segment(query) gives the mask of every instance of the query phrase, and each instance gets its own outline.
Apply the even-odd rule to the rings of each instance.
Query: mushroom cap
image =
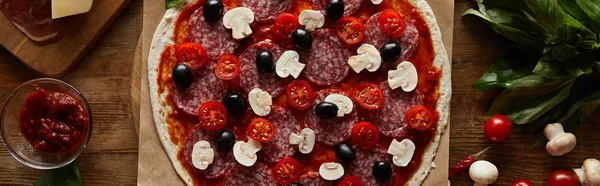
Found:
[[[484,184],[491,184],[493,183],[497,180],[498,176],[498,170],[496,166],[490,162],[484,160],[480,160],[475,162],[470,166],[469,172],[470,178],[477,183]]]
[[[576,137],[571,133],[564,133],[560,135],[549,141],[546,146],[546,149],[548,153],[554,156],[561,156],[570,152],[576,145]]]
[[[584,161],[582,168],[584,172],[585,178],[584,185],[589,186],[600,186],[600,161],[596,159],[590,158],[589,158]]]

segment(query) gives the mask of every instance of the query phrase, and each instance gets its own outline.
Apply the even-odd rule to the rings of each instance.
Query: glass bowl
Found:
[[[24,83],[16,88],[8,97],[4,104],[0,118],[0,130],[5,145],[13,157],[23,164],[32,168],[39,169],[54,169],[62,167],[74,161],[83,151],[87,145],[90,139],[92,131],[92,114],[85,98],[79,91],[72,86],[60,80],[49,78],[39,78]],[[88,116],[88,130],[82,132],[83,136],[83,142],[67,153],[59,154],[53,154],[41,153],[35,150],[22,134],[20,130],[20,114],[25,102],[26,97],[31,93],[36,91],[36,86],[47,91],[63,93],[75,98],[82,107]]]

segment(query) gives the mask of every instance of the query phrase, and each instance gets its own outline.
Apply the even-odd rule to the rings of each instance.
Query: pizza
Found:
[[[424,0],[205,0],[184,0],[166,12],[154,35],[148,60],[149,85],[154,121],[161,141],[176,171],[187,185],[420,185],[434,166],[432,162],[448,121],[451,91],[450,65],[433,12]]]

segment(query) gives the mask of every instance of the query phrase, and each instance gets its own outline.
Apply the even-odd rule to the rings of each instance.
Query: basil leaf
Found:
[[[555,79],[559,79],[566,78],[570,76],[567,72],[565,72],[563,65],[559,62],[552,59],[551,56],[546,55],[539,60],[533,71],[534,74],[542,76],[546,78]]]
[[[552,33],[553,32],[560,27],[563,23],[564,16],[561,8],[556,0],[525,0],[526,4],[532,11],[534,16],[538,21],[542,25],[546,28]]]
[[[556,39],[573,46],[585,49],[594,49],[598,43],[598,38],[596,34],[586,27],[581,23],[569,15],[565,15],[564,24],[557,30],[557,34],[558,38]]]
[[[487,114],[490,115],[501,113],[506,115],[513,123],[520,124],[524,124],[532,122],[563,101],[568,97],[575,78],[555,80],[551,80],[538,75],[532,75],[521,78],[515,81],[494,100]]]
[[[65,186],[83,186],[82,179],[79,168],[75,161],[67,165],[58,169],[51,170],[47,173],[38,179],[34,184],[34,186],[58,186],[56,185]]]
[[[566,13],[570,14],[571,16],[585,25],[590,25],[590,21],[588,16],[585,13],[574,0],[559,0],[559,3]]]
[[[534,136],[532,142],[532,147],[535,148],[547,146],[546,145],[548,141],[547,139],[543,134],[543,132],[537,132]]]
[[[181,3],[182,0],[165,0],[165,7],[166,9],[170,9],[170,8],[174,7],[180,3]]]
[[[501,59],[490,67],[490,68],[478,81],[473,84],[473,88],[474,88],[480,91],[486,91],[490,89],[503,89],[508,87],[515,80],[520,78],[531,74],[531,68],[526,65],[520,64],[515,61],[507,59]]]
[[[574,103],[564,116],[560,119],[559,118],[558,122],[562,123],[567,121],[575,115],[578,114],[579,122],[583,122],[595,111],[600,107],[600,91],[596,91],[590,93]]]
[[[581,9],[589,18],[590,22],[594,25],[597,30],[600,30],[600,0],[574,0]]]

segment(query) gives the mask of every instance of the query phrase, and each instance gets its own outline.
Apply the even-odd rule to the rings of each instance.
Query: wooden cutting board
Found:
[[[38,42],[31,40],[23,33],[12,24],[12,23],[4,14],[0,13],[0,41],[0,45],[4,47],[16,57],[30,68],[46,76],[55,77],[60,76],[80,61],[122,10],[130,0],[95,0],[91,10],[87,14],[78,15],[54,38],[49,41],[42,42]]]

